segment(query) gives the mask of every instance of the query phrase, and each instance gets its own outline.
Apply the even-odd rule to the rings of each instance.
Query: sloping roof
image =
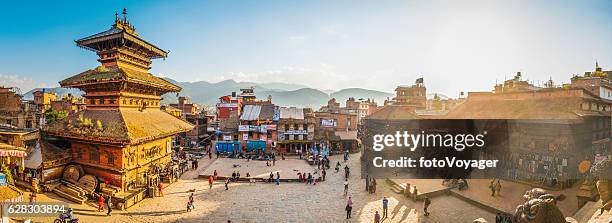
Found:
[[[22,147],[12,145],[0,142],[0,149],[3,150],[13,150],[26,151],[26,149]]]
[[[75,87],[80,85],[103,82],[127,81],[165,89],[171,92],[179,92],[182,88],[161,78],[155,76],[147,72],[143,72],[128,68],[116,66],[110,66],[108,67],[100,66],[95,69],[91,69],[70,77],[59,82],[62,87]]]
[[[38,131],[38,129],[30,128],[18,128],[13,126],[9,126],[3,125],[1,126],[0,127],[0,134],[15,135],[23,135]]]
[[[31,147],[27,153],[27,155],[24,160],[24,167],[26,168],[33,169],[37,169],[41,167],[43,158],[41,148],[39,144],[37,146],[33,147]]]
[[[285,107],[281,107],[280,110],[280,118],[283,119],[297,119],[301,120],[304,119],[304,110],[303,108],[289,107],[290,108]]]
[[[366,119],[389,120],[402,120],[421,119],[414,111],[414,107],[410,106],[394,105],[387,105],[366,117]]]
[[[168,53],[165,51],[141,38],[133,33],[129,32],[122,28],[116,26],[112,26],[111,28],[105,31],[94,34],[74,41],[78,46],[92,51],[97,52],[101,49],[102,44],[97,44],[100,42],[118,39],[117,43],[118,42],[124,44],[129,41],[134,44],[138,45],[148,53],[151,58],[160,58],[167,57]]]
[[[117,34],[123,32],[123,30],[115,27],[111,27],[111,28],[105,31],[94,34],[80,39],[75,41],[75,42],[79,43],[83,43],[82,42],[94,39],[99,38],[110,36],[114,34]]]
[[[61,137],[75,138],[106,143],[131,144],[135,144],[180,133],[190,131],[194,126],[186,122],[158,109],[146,109],[142,111],[135,109],[120,109],[119,111],[103,110],[87,110],[73,114],[65,118],[49,124],[45,126],[44,131],[49,134]],[[86,126],[82,124],[84,119],[90,119],[94,126]],[[97,125],[98,119],[102,125],[102,129],[99,129]]]
[[[563,97],[558,96],[552,97],[547,97],[540,95],[529,98],[514,98],[510,96],[502,94],[501,95],[491,94],[478,97],[468,97],[465,103],[461,104],[447,114],[445,118],[454,119],[549,119],[562,119],[566,120],[571,119],[580,119],[585,116],[602,115],[606,115],[606,112],[588,111],[581,110],[581,103],[585,102],[587,98],[575,95]]]
[[[241,113],[240,119],[246,121],[267,120],[273,120],[275,115],[275,106],[272,104],[256,104],[252,105],[245,105],[242,110],[242,115]]]
[[[261,106],[261,110],[259,116],[259,120],[273,120],[275,115],[275,106],[271,104],[263,104],[259,106]]]
[[[261,110],[261,106],[257,105],[245,105],[242,110],[242,113],[240,117],[241,120],[249,121],[258,120],[259,115]]]

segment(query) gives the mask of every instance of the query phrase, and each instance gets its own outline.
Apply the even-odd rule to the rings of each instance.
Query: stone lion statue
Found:
[[[540,188],[535,188],[527,191],[523,196],[526,201],[523,205],[518,205],[515,211],[514,217],[517,223],[566,223],[565,218],[562,213],[556,205],[557,196],[548,193],[544,190]]]
[[[596,163],[591,167],[590,171],[597,180],[596,184],[599,195],[602,202],[602,207],[601,212],[603,213],[604,210],[610,210],[612,207],[612,192],[611,194],[612,186],[612,162],[610,159],[606,159],[597,163]]]

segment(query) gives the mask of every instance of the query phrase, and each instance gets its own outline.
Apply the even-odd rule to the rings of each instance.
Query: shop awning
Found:
[[[238,141],[217,141],[215,147],[217,152],[231,152],[237,150],[235,151],[240,151],[241,147],[241,143]]]
[[[254,140],[248,140],[246,144],[246,149],[247,151],[258,150],[264,150],[265,152],[266,146],[266,141]]]
[[[4,143],[0,143],[0,157],[24,157],[28,154],[25,151],[26,149],[22,147],[15,146]]]

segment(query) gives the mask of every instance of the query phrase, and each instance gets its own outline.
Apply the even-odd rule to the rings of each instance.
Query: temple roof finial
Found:
[[[122,12],[123,16],[123,21],[124,23],[127,22],[127,10],[125,7],[123,10],[123,14]]]
[[[120,20],[119,19],[118,12],[115,12],[115,20],[116,22]]]

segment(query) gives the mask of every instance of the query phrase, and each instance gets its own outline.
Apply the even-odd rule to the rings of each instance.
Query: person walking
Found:
[[[371,187],[371,193],[375,193],[376,192],[376,188],[377,184],[375,178],[372,178]]]
[[[326,171],[324,168],[322,171],[322,181],[325,181],[326,177]]]
[[[430,206],[431,202],[430,198],[429,197],[425,197],[423,211],[424,209],[424,216],[428,216],[431,214],[428,211],[428,207]]]
[[[345,171],[345,178],[348,179],[349,177],[350,170],[347,164],[344,169]]]
[[[106,200],[107,210],[107,216],[110,216],[112,211],[112,205],[111,196],[110,194]]]
[[[348,192],[348,184],[349,184],[348,180],[345,180],[344,183],[344,196],[347,196]]]
[[[382,201],[383,211],[383,218],[386,218],[387,217],[388,205],[388,200],[385,196]]]
[[[353,203],[351,198],[350,195],[347,201],[347,204],[345,210],[346,208],[346,219],[350,219],[351,217],[351,213],[353,205]]]
[[[161,197],[165,196],[163,194],[163,183],[161,182],[159,182],[158,187],[159,192],[159,196]]]
[[[229,189],[228,185],[229,183],[229,179],[226,179],[225,184],[225,190],[228,190]]]
[[[496,189],[494,181],[496,180],[493,179],[490,183],[489,187],[491,191],[491,196],[495,197],[493,196],[495,196],[495,191]]]
[[[380,223],[381,217],[379,213],[378,212],[378,211],[375,212],[374,221],[376,223]]]
[[[495,186],[495,189],[497,196],[501,196],[500,192],[501,190],[502,185],[501,184],[500,180],[499,178]]]
[[[366,191],[370,192],[369,191],[370,188],[369,187],[370,183],[369,185],[370,182],[369,177],[370,176],[366,175],[365,182]]]
[[[217,180],[218,175],[217,170],[214,170],[213,174],[214,180]]]
[[[105,200],[103,196],[102,195],[102,194],[99,195],[98,204],[99,204],[98,211],[101,212],[104,210],[104,200]]]
[[[280,174],[277,170],[277,174],[276,177],[277,175],[276,180],[276,185],[279,185],[280,183]]]
[[[209,185],[209,189],[212,189],[214,178],[213,180],[213,176],[209,176],[208,179]]]

